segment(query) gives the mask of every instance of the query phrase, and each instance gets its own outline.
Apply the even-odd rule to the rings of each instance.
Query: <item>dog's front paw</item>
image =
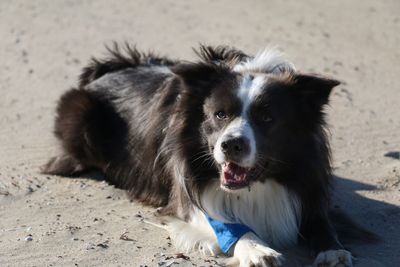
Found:
[[[281,265],[282,258],[281,254],[267,246],[261,241],[252,233],[248,233],[239,239],[235,247],[234,252],[234,258],[239,261],[239,267],[277,267]]]
[[[246,252],[242,253],[238,257],[240,267],[277,267],[281,265],[281,254],[274,250],[267,247],[259,246],[254,247],[250,248]]]
[[[350,252],[345,250],[330,250],[319,253],[315,260],[313,264],[313,267],[351,267],[353,266],[352,261],[352,257]]]

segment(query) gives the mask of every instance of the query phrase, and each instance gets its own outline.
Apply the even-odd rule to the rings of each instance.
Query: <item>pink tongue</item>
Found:
[[[226,183],[235,183],[239,184],[246,183],[247,181],[247,170],[244,168],[237,165],[233,163],[228,163],[223,167],[224,179]]]

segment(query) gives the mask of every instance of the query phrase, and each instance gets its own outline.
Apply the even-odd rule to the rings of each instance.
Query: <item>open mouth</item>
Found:
[[[255,169],[242,167],[232,162],[227,162],[222,165],[222,186],[231,190],[241,189],[241,188],[249,186],[250,183],[254,175],[254,170]]]

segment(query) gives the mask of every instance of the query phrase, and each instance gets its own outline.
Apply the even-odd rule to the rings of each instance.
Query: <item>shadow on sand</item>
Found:
[[[380,201],[375,200],[361,195],[361,192],[369,191],[367,195],[372,197],[381,190],[376,186],[359,182],[344,178],[335,176],[334,179],[333,197],[332,202],[333,207],[344,211],[354,221],[361,226],[377,235],[382,241],[370,244],[355,244],[347,247],[352,253],[355,258],[355,266],[362,267],[400,266],[400,207]],[[285,258],[285,262],[284,267],[289,267],[306,266],[312,264],[312,258],[310,251],[299,248],[295,248],[284,252]]]

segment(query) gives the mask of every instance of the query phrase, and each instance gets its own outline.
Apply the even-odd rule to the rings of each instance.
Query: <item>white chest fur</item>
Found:
[[[219,187],[219,180],[211,184],[204,191],[201,197],[201,201],[204,208],[210,216],[223,222],[232,223],[240,223],[246,225],[251,229],[262,239],[270,245],[278,248],[287,246],[296,243],[297,239],[300,214],[300,203],[295,195],[292,194],[284,187],[271,179],[263,183],[259,182],[252,183],[251,187],[232,192],[226,192]]]

